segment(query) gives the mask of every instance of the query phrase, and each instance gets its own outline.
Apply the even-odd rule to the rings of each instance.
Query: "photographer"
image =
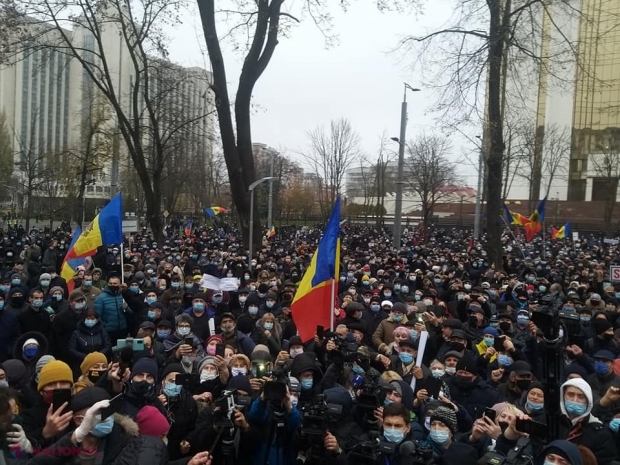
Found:
[[[262,441],[254,455],[253,465],[264,465],[265,463],[283,465],[293,465],[297,455],[292,444],[292,439],[295,432],[300,426],[302,422],[302,418],[298,409],[291,404],[291,395],[288,385],[286,385],[285,397],[280,401],[267,401],[265,397],[265,389],[253,403],[247,416],[249,423],[264,430]]]

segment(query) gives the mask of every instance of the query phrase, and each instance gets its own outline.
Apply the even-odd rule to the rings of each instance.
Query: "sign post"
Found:
[[[612,282],[620,282],[620,266],[614,265],[612,265],[609,272],[610,278]]]

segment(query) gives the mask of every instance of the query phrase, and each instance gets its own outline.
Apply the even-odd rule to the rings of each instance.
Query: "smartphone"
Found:
[[[498,352],[504,351],[504,348],[505,336],[499,336],[494,339],[494,343],[493,345],[494,349]]]
[[[185,337],[183,343],[186,345],[190,345],[193,349],[194,345],[194,341],[193,337]]]
[[[515,426],[516,430],[520,432],[529,434],[531,436],[538,438],[546,437],[548,433],[548,429],[546,425],[532,420],[523,420],[517,418]]]
[[[253,367],[255,367],[256,371],[256,376],[254,377],[259,378],[259,379],[263,377],[268,376],[271,374],[271,363],[262,363],[258,364],[254,364]]]
[[[439,399],[439,395],[442,385],[441,380],[436,378],[430,378],[424,381],[425,387],[427,391],[429,397],[431,397],[437,400]]]
[[[490,419],[491,421],[495,422],[496,418],[496,411],[491,408],[485,408],[484,415],[484,417],[486,417]]]
[[[325,331],[324,326],[320,325],[317,325],[316,330],[317,337],[320,339],[323,339]]]
[[[124,400],[124,394],[122,393],[116,396],[110,400],[109,406],[101,410],[101,418],[106,419],[114,414],[122,411]]]
[[[71,400],[71,389],[55,389],[53,392],[53,398],[52,402],[53,406],[53,411],[57,411],[64,403],[68,403],[68,407],[65,408],[65,412],[69,411],[69,408]]]
[[[117,347],[121,348],[126,347],[131,347],[135,351],[140,351],[144,350],[144,340],[141,338],[129,338],[125,339],[117,339]]]
[[[216,346],[216,348],[215,355],[223,358],[225,355],[225,344],[219,344],[219,342]]]

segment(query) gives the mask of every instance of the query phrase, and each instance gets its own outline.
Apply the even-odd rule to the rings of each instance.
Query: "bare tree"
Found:
[[[488,248],[491,260],[499,267],[502,260],[502,187],[505,144],[504,127],[506,108],[518,105],[519,99],[514,97],[508,105],[509,98],[525,94],[524,89],[538,81],[539,76],[553,77],[555,86],[574,78],[574,72],[568,77],[554,71],[566,65],[583,66],[575,59],[577,52],[576,41],[565,33],[574,17],[584,17],[571,0],[546,1],[542,0],[521,1],[513,0],[459,0],[450,26],[424,35],[403,39],[401,46],[421,46],[421,50],[416,50],[416,56],[421,56],[423,63],[436,66],[437,72],[429,74],[426,85],[437,89],[439,100],[436,108],[444,118],[455,123],[468,124],[475,120],[484,121],[486,183]],[[527,104],[526,99],[521,99],[522,104]]]
[[[447,138],[433,134],[422,134],[418,139],[408,142],[406,148],[406,162],[410,173],[407,181],[408,187],[414,191],[420,198],[421,203],[423,231],[428,228],[436,203],[452,193],[447,187],[456,185],[459,181],[456,171],[456,164],[447,159],[451,149],[451,144]]]
[[[342,118],[338,120],[332,120],[328,132],[322,127],[318,127],[306,134],[311,144],[311,149],[309,153],[302,154],[313,172],[322,180],[323,186],[319,193],[319,204],[323,215],[328,215],[337,197],[343,190],[346,171],[358,160],[361,155],[359,146],[360,138],[347,119]]]
[[[210,112],[207,95],[196,105],[191,106],[192,114],[179,98],[185,88],[196,84],[200,77],[167,61],[166,37],[163,31],[163,25],[174,26],[179,24],[178,11],[184,4],[179,0],[137,0],[129,2],[122,0],[110,0],[103,3],[95,0],[43,0],[37,3],[26,0],[3,0],[11,6],[6,10],[14,13],[10,19],[17,24],[10,45],[15,59],[21,59],[36,50],[53,50],[68,57],[82,67],[85,81],[91,82],[105,99],[115,117],[119,136],[114,141],[113,177],[115,178],[122,151],[126,151],[133,164],[134,175],[139,179],[144,194],[147,219],[156,237],[161,238],[163,231],[161,212],[163,177],[168,157],[172,156],[176,141],[187,128],[201,125]],[[119,54],[128,57],[129,68],[120,73]],[[110,34],[116,39],[118,46],[110,46]],[[131,76],[131,83],[122,82],[123,76]],[[125,142],[121,148],[119,137]],[[113,186],[119,181],[112,179]],[[204,72],[203,80],[208,78]]]
[[[612,235],[614,227],[613,222],[613,216],[617,201],[618,187],[620,179],[620,133],[616,130],[608,130],[605,134],[601,136],[594,146],[594,152],[590,157],[592,178],[593,176],[593,196],[592,200],[597,200],[599,194],[605,202],[604,215],[604,223],[606,235]]]
[[[570,161],[571,145],[571,128],[568,126],[562,126],[554,124],[544,128],[542,147],[543,152],[542,157],[542,173],[541,180],[543,184],[544,193],[544,197],[548,197],[554,180],[563,180],[567,179],[568,169],[568,165]]]
[[[6,192],[7,186],[10,182],[14,167],[13,158],[13,151],[11,139],[11,134],[7,123],[6,122],[6,117],[4,113],[0,111],[0,192]]]

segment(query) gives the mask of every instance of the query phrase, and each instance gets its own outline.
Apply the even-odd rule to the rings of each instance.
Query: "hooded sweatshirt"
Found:
[[[561,411],[565,416],[569,417],[565,406],[564,397],[567,387],[575,387],[582,391],[585,395],[587,399],[587,407],[585,412],[583,415],[576,417],[571,420],[573,426],[577,424],[581,420],[589,415],[593,407],[593,400],[592,391],[590,385],[583,379],[579,378],[575,378],[565,382],[560,389],[560,400],[561,398],[560,407]]]

